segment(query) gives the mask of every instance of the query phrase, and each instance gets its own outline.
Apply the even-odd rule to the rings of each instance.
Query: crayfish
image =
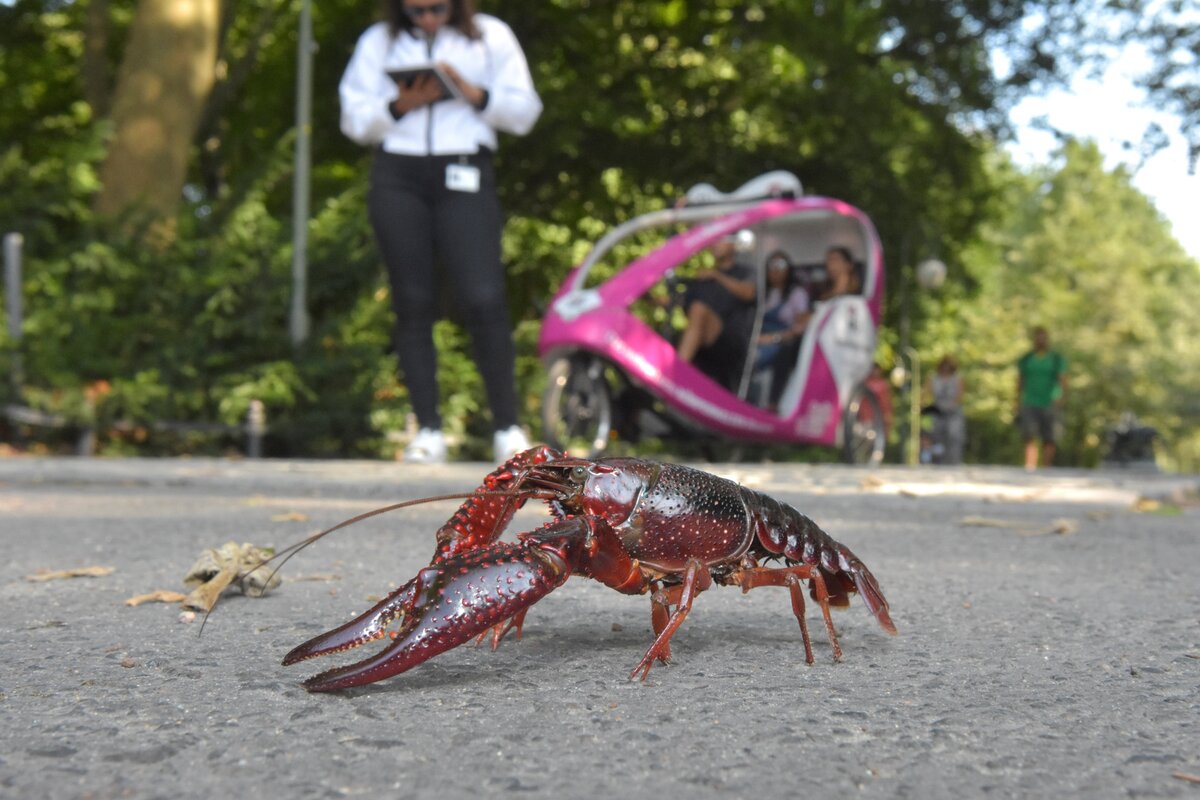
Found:
[[[726,479],[682,465],[629,458],[585,460],[542,446],[518,454],[489,475],[437,533],[437,547],[430,565],[364,614],[293,649],[283,660],[284,666],[391,636],[392,641],[373,657],[313,676],[303,684],[310,691],[328,691],[368,684],[399,674],[473,638],[483,639],[491,631],[494,647],[511,628],[520,632],[527,609],[574,574],[585,575],[625,594],[650,594],[654,641],[629,676],[645,679],[655,661],[670,662],[670,639],[685,620],[697,595],[714,584],[740,586],[744,592],[763,586],[787,586],[809,664],[815,661],[805,616],[804,585],[821,608],[835,660],[842,658],[829,607],[849,605],[849,594],[858,592],[885,631],[896,634],[887,603],[872,572],[847,548],[832,539],[811,520],[792,507]],[[541,528],[518,535],[516,544],[497,540],[514,515],[530,498],[546,501],[553,518]],[[782,566],[763,565],[780,559]]]

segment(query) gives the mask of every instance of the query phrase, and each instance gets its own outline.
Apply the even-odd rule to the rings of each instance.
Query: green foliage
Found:
[[[546,109],[532,136],[503,140],[497,164],[508,221],[503,241],[517,345],[521,421],[537,432],[544,376],[536,351],[539,319],[565,274],[612,225],[668,204],[700,180],[728,189],[770,169],[791,169],[811,192],[844,198],[873,216],[885,244],[889,290],[880,354],[892,359],[903,343],[897,324],[906,310],[913,341],[930,363],[944,349],[959,354],[971,385],[972,455],[976,460],[1017,462],[1017,444],[1010,427],[1014,361],[1033,322],[1047,323],[1073,363],[1068,462],[1094,462],[1104,425],[1129,408],[1165,432],[1173,465],[1193,469],[1200,461],[1196,422],[1195,349],[1195,264],[1185,258],[1123,174],[1107,175],[1087,149],[1068,150],[1063,169],[1027,176],[990,161],[1002,110],[982,31],[1020,46],[1026,10],[1065,6],[1021,0],[841,4],[730,0],[494,0],[480,5],[510,23],[524,46]],[[102,110],[84,103],[86,77],[110,85],[136,3],[112,0],[107,22],[109,74],[85,76],[87,4],[17,0],[0,17],[0,228],[26,237],[24,381],[15,400],[106,430],[100,447],[110,452],[223,452],[239,443],[232,436],[163,436],[151,423],[157,419],[241,424],[255,398],[267,406],[267,454],[298,456],[389,456],[410,422],[410,404],[391,349],[392,311],[365,212],[365,152],[338,132],[337,83],[358,35],[372,20],[373,4],[337,0],[316,4],[312,201],[308,232],[310,338],[297,349],[288,340],[297,4],[260,0],[225,5],[218,82],[202,122],[172,243],[148,250],[134,233],[101,227],[89,214],[107,132]],[[491,424],[466,334],[451,318],[436,326],[443,412],[463,456],[487,458]],[[913,261],[939,252],[952,269],[943,291],[918,297],[907,283]],[[596,274],[610,272],[660,240],[651,233],[618,247]],[[18,343],[0,337],[0,366],[12,366]],[[1020,80],[1033,81],[1045,66],[1021,64]]]
[[[1039,324],[1051,331],[1052,345],[1068,358],[1070,382],[1060,463],[1093,465],[1103,457],[1106,431],[1128,410],[1160,431],[1159,450],[1167,467],[1185,470],[1200,469],[1200,432],[1196,399],[1200,394],[1200,322],[1194,311],[1200,301],[1200,266],[1184,254],[1151,204],[1133,188],[1124,169],[1106,172],[1096,146],[1070,142],[1063,148],[1060,167],[1022,175],[1007,170],[1000,174],[1007,214],[986,229],[979,245],[964,253],[964,264],[980,290],[972,297],[954,285],[929,298],[921,344],[931,368],[943,352],[955,353],[963,365],[971,430],[970,455],[979,460],[1020,463],[1020,443],[1013,427],[1017,358],[1030,347],[1029,330]]]

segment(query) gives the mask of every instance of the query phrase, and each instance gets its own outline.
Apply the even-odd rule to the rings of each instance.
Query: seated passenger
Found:
[[[808,292],[798,281],[793,264],[784,251],[775,251],[767,258],[767,290],[764,302],[765,307],[758,339],[755,369],[762,369],[772,364],[788,336],[793,324],[800,315],[809,311],[810,301]]]
[[[734,237],[725,237],[712,246],[716,267],[699,272],[689,283],[683,300],[687,323],[677,347],[681,359],[694,365],[730,389],[737,382],[749,345],[750,313],[757,293],[752,269],[738,262]]]
[[[776,356],[772,367],[771,402],[775,405],[781,396],[788,378],[798,358],[802,338],[814,314],[814,310],[797,315],[789,329],[781,335],[781,347]],[[858,294],[861,290],[861,284],[850,251],[841,245],[828,249],[825,258],[825,269],[828,276],[828,283],[823,293],[816,298],[817,304],[843,295]]]

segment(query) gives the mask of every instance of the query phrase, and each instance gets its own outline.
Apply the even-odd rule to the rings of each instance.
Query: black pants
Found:
[[[438,315],[436,268],[444,269],[459,315],[471,337],[475,362],[483,377],[496,430],[506,428],[517,423],[514,370],[515,356],[500,247],[502,221],[491,156],[486,150],[471,156],[403,156],[377,151],[371,168],[368,204],[370,220],[388,272],[395,316],[397,353],[418,422],[422,427],[441,428],[436,360],[432,329]],[[467,163],[480,169],[481,184],[478,193],[446,189],[446,167],[453,163]]]

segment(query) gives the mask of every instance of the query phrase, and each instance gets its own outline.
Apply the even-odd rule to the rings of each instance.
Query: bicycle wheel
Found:
[[[600,455],[607,447],[613,419],[610,388],[605,378],[604,364],[597,359],[577,356],[557,358],[549,365],[547,386],[543,398],[543,432],[547,444],[557,449],[591,458]]]
[[[882,464],[886,443],[886,432],[881,405],[876,395],[861,384],[854,392],[843,413],[843,458],[848,464]]]

